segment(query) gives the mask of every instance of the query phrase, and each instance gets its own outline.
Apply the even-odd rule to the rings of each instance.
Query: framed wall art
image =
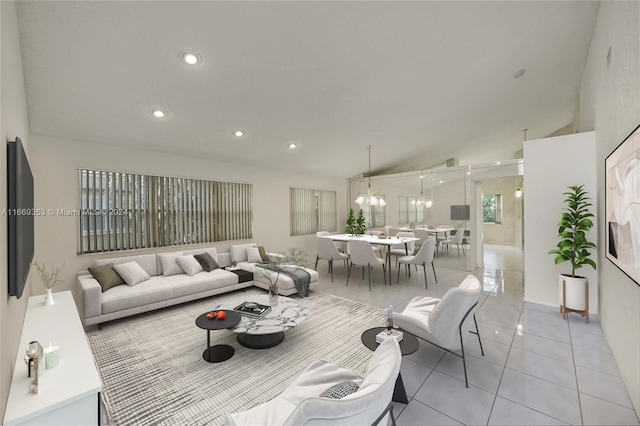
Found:
[[[605,160],[605,188],[606,246],[606,257],[640,286],[640,124],[621,143]]]

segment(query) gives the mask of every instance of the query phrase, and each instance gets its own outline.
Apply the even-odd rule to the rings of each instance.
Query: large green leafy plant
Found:
[[[575,271],[585,265],[589,265],[596,269],[596,262],[590,258],[591,254],[590,251],[596,248],[596,244],[587,240],[586,234],[593,226],[592,215],[588,208],[593,205],[589,202],[590,199],[584,189],[584,185],[579,186],[568,186],[569,191],[563,193],[568,197],[564,200],[565,206],[561,219],[558,224],[559,228],[558,233],[560,240],[557,245],[557,249],[550,250],[548,254],[555,254],[555,264],[559,264],[567,261],[571,263],[572,268],[571,273],[572,278],[576,276]]]

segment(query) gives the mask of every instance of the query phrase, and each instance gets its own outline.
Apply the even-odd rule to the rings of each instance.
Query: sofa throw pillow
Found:
[[[135,260],[130,262],[114,265],[113,268],[124,280],[129,286],[133,286],[139,283],[150,279],[149,275]]]
[[[205,252],[200,254],[194,255],[194,258],[199,262],[202,267],[204,271],[209,272],[219,268],[219,264],[216,261],[210,254]]]
[[[120,285],[125,284],[125,282],[122,278],[113,268],[114,264],[110,263],[101,266],[89,267],[88,270],[92,275],[99,283],[102,289],[102,293],[106,291],[113,287]]]
[[[195,259],[194,255],[190,254],[176,258],[177,262],[184,271],[190,276],[192,276],[198,273],[203,271],[202,265]]]
[[[258,247],[250,247],[246,249],[247,251],[247,262],[252,263],[260,263],[263,261],[259,251]]]
[[[329,388],[320,394],[320,397],[335,399],[340,399],[346,396],[358,391],[359,387],[355,382],[351,381],[346,381],[334,385]]]
[[[182,274],[185,272],[177,262],[177,258],[182,256],[182,253],[177,254],[174,253],[170,254],[160,254],[158,255],[162,269],[163,276],[169,276],[173,275]]]
[[[270,258],[265,249],[263,246],[258,246],[258,251],[259,249],[260,256],[263,262],[267,262],[270,261]]]

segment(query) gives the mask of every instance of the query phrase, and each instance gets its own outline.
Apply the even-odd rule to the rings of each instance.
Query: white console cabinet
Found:
[[[3,424],[8,425],[97,425],[99,421],[99,397],[102,387],[98,372],[80,320],[74,300],[70,291],[54,293],[55,304],[51,306],[44,306],[44,295],[33,296],[29,300],[18,350]],[[23,360],[28,343],[37,339],[45,348],[51,344],[59,347],[59,365],[40,375],[38,394],[29,393],[28,369]]]

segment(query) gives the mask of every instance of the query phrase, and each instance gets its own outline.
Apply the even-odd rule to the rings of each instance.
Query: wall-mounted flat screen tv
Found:
[[[451,220],[470,220],[470,205],[451,205]]]
[[[7,201],[8,235],[8,277],[9,295],[19,298],[22,296],[34,253],[34,181],[27,157],[20,139],[16,138],[14,142],[8,142],[7,151],[7,171],[8,197]]]

